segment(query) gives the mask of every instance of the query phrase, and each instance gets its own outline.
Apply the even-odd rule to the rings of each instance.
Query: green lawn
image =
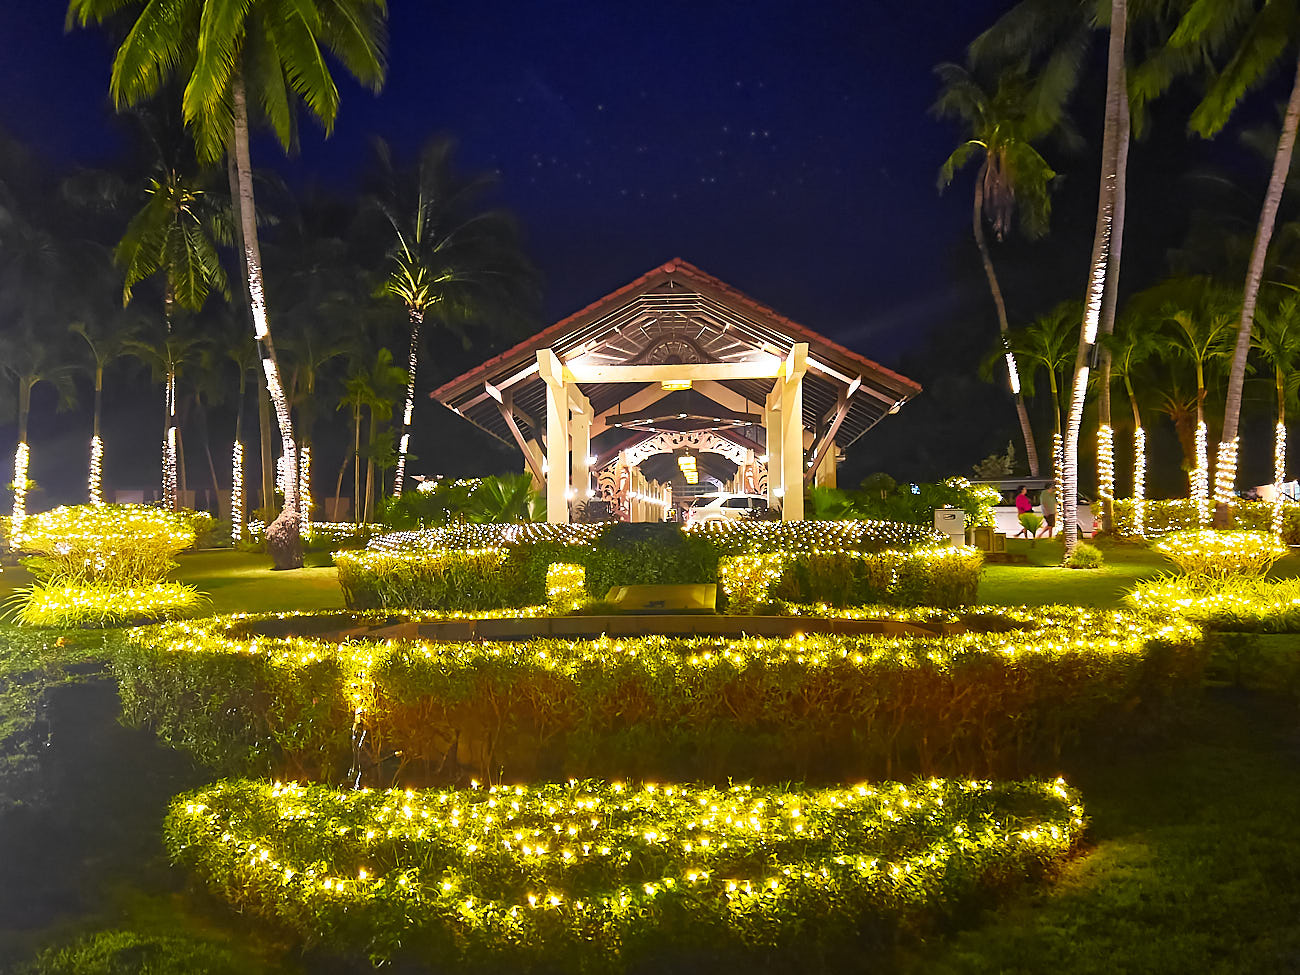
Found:
[[[1043,539],[1032,543],[1024,539],[1008,539],[1008,552],[1028,555],[1030,565],[989,564],[985,566],[980,585],[980,602],[1001,605],[1035,605],[1068,604],[1095,607],[1119,607],[1124,593],[1139,581],[1173,571],[1173,564],[1148,548],[1131,545],[1105,545],[1102,549],[1106,563],[1100,569],[1078,570],[1062,568],[1063,546],[1059,541]],[[1270,574],[1279,577],[1300,575],[1300,554],[1292,553],[1276,564]]]

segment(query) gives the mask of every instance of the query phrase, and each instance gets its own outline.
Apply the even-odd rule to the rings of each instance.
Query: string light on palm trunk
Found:
[[[299,488],[298,493],[299,502],[298,509],[299,514],[300,534],[305,535],[309,532],[311,499],[310,488],[310,446],[303,445],[300,451],[298,477]]]
[[[21,546],[24,523],[26,516],[26,508],[25,504],[28,481],[28,471],[29,451],[26,442],[19,442],[15,454],[13,485],[13,504],[10,531],[10,546],[16,550]]]
[[[1143,536],[1145,531],[1144,521],[1145,509],[1146,437],[1144,428],[1139,426],[1135,428],[1134,441],[1134,485],[1133,490],[1134,512],[1133,517],[1134,533],[1139,536]]]
[[[1209,522],[1208,469],[1208,440],[1206,423],[1199,421],[1197,427],[1195,437],[1195,466],[1191,476],[1191,492],[1197,516],[1198,527],[1206,527]]]
[[[1238,439],[1234,438],[1231,442],[1221,442],[1219,445],[1215,479],[1215,494],[1214,498],[1216,505],[1229,505],[1235,502],[1235,491]]]
[[[1114,496],[1113,430],[1110,425],[1102,423],[1099,427],[1097,437],[1097,471],[1098,495],[1101,500],[1112,500]]]
[[[166,432],[163,443],[163,483],[166,507],[170,510],[176,510],[178,506],[178,472],[176,442],[176,426],[169,426]]]
[[[243,461],[243,444],[236,440],[233,447],[232,466],[231,510],[231,533],[232,541],[237,543],[242,540],[244,524]]]
[[[399,452],[395,472],[393,497],[398,498],[402,496],[409,441],[409,432],[413,416],[418,361],[419,333],[424,316],[420,310],[412,310],[410,315],[411,325],[411,336],[408,357],[408,370],[402,432],[399,445]]]
[[[1282,486],[1285,481],[1286,455],[1286,428],[1284,422],[1280,421],[1276,424],[1275,435],[1275,455],[1274,460],[1275,466],[1271,518],[1271,528],[1274,534],[1281,536],[1283,525],[1283,497]]]
[[[103,445],[100,436],[94,435],[91,440],[90,463],[88,485],[89,503],[93,506],[99,506],[103,505],[102,490],[102,465]]]

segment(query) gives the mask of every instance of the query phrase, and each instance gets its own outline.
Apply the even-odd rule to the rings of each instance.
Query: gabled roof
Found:
[[[510,393],[515,415],[536,434],[545,414],[544,383],[536,373],[536,351],[550,347],[562,360],[580,355],[611,364],[650,362],[736,362],[765,353],[784,357],[796,343],[808,343],[810,366],[804,380],[804,426],[810,430],[824,428],[836,412],[839,395],[852,390],[849,409],[834,440],[842,447],[853,442],[885,415],[921,391],[918,384],[776,312],[685,261],[677,259],[660,266],[433,391],[431,396],[506,442],[514,442],[490,388]],[[597,413],[609,409],[649,384],[599,383],[580,386]],[[771,380],[728,380],[722,383],[761,411]]]

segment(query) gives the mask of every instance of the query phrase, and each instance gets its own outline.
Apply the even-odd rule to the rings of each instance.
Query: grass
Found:
[[[1007,539],[1008,552],[1025,554],[1029,559],[1029,565],[990,564],[985,566],[980,585],[980,602],[1001,605],[1037,605],[1070,604],[1088,607],[1120,608],[1122,595],[1139,581],[1175,571],[1168,559],[1145,547],[1122,544],[1105,544],[1101,547],[1106,563],[1099,569],[1079,570],[1062,568],[1063,546],[1060,541],[1044,539],[1031,543],[1024,539]],[[1274,565],[1269,575],[1275,577],[1300,576],[1300,554],[1293,552]]]

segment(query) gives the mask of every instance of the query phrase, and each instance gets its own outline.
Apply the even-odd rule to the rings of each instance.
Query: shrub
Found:
[[[587,591],[594,596],[603,598],[612,586],[644,584],[712,583],[718,579],[717,554],[706,538],[683,532],[677,525],[662,523],[618,523],[608,525],[598,542],[584,553],[581,560],[585,563]]]
[[[238,619],[172,624],[131,632],[132,648],[115,659],[126,715],[225,770],[348,766],[352,714],[358,715],[372,780],[418,782],[461,766],[498,777],[624,774],[686,778],[845,776],[1054,768],[1061,748],[1094,734],[1125,734],[1158,720],[1198,689],[1203,661],[1195,627],[1123,614],[1060,608],[970,614],[972,631],[941,636],[810,636],[791,640],[639,638],[505,643],[343,642],[303,637],[252,635],[258,624]],[[312,615],[274,623],[274,633],[311,632]],[[334,615],[315,626],[358,628]]]
[[[212,942],[176,935],[153,935],[128,931],[117,930],[99,932],[82,938],[70,946],[49,948],[29,964],[17,970],[17,975],[198,975],[246,975],[247,965],[222,946]]]
[[[1279,559],[1286,555],[1287,547],[1275,536],[1261,532],[1200,530],[1176,532],[1166,536],[1154,545],[1154,549],[1174,562],[1183,573],[1190,575],[1202,575],[1218,578],[1239,574],[1263,574]]]
[[[1069,854],[1085,826],[1078,795],[1059,781],[1006,783],[940,781],[830,789],[611,785],[601,782],[459,790],[345,792],[326,788],[229,780],[175,799],[163,831],[170,853],[237,908],[260,913],[330,947],[387,959],[400,949],[456,968],[470,964],[504,972],[543,964],[551,971],[621,971],[662,958],[664,950],[736,951],[885,947],[906,927],[997,891],[1007,882],[1037,875]]]
[[[352,552],[340,551],[334,555],[345,603],[350,609],[463,610],[483,610],[540,602],[540,593],[527,592],[521,576],[522,567],[507,559],[508,552],[500,547],[421,553]]]
[[[577,610],[581,608],[586,598],[585,577],[585,568],[581,565],[569,563],[552,563],[547,569],[547,601],[549,610],[557,615]]]
[[[1197,527],[1196,507],[1189,499],[1145,500],[1143,507],[1144,535],[1156,536]],[[1247,501],[1238,499],[1230,507],[1230,527],[1239,530],[1271,531],[1271,502]],[[1134,502],[1130,499],[1116,499],[1114,503],[1114,533],[1121,538],[1134,536]],[[1300,504],[1288,501],[1283,504],[1282,540],[1290,545],[1300,544]]]
[[[124,588],[160,581],[176,564],[173,556],[194,544],[194,531],[176,516],[161,509],[139,505],[110,505],[98,506],[61,507],[29,518],[24,525],[23,549],[36,555],[25,562],[37,579],[51,584],[70,585],[97,583]]]
[[[1267,633],[1300,633],[1300,579],[1271,580],[1255,576],[1229,576],[1218,578],[1201,576],[1168,576],[1141,582],[1125,594],[1124,602],[1132,608],[1156,618],[1181,617],[1213,630]]]
[[[1018,520],[1022,527],[1028,531],[1031,539],[1035,537],[1037,533],[1044,523],[1044,517],[1034,512],[1023,512],[1018,515]]]
[[[1076,569],[1094,569],[1102,567],[1105,561],[1102,553],[1097,547],[1081,541],[1076,543],[1074,551],[1070,553],[1065,562],[1066,567]]]
[[[947,537],[934,533],[932,513],[927,526],[884,521],[768,522],[749,520],[732,520],[701,522],[686,526],[685,532],[707,539],[718,556],[758,553],[843,550],[862,552],[934,547],[947,544]]]
[[[822,603],[837,607],[859,606],[868,604],[954,607],[976,603],[983,556],[976,548],[949,548],[906,552],[889,551],[871,554],[852,552],[805,552],[731,557],[720,562],[719,577],[732,612],[747,613],[772,599],[798,604]]]
[[[22,604],[15,614],[16,621],[27,625],[57,627],[108,627],[144,623],[196,614],[207,599],[194,588],[182,583],[158,583],[122,589],[103,583],[91,583],[83,585],[35,585],[16,594]]]
[[[861,516],[905,523],[932,528],[934,508],[961,508],[966,514],[966,528],[994,524],[993,507],[1001,503],[1000,492],[988,485],[972,485],[966,478],[954,477],[941,482],[914,485],[905,484],[882,498],[874,490],[859,494],[856,506]]]

